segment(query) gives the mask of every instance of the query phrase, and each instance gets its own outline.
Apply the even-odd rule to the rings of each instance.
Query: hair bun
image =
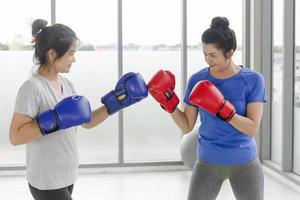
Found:
[[[229,27],[229,22],[227,18],[225,17],[214,17],[212,20],[210,27],[212,28],[221,29],[228,29]]]
[[[33,21],[32,26],[32,36],[36,36],[41,30],[43,28],[47,26],[48,22],[45,20],[41,19],[37,19]]]

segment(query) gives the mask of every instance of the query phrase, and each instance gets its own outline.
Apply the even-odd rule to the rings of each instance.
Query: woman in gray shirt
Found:
[[[34,54],[34,59],[39,66],[36,73],[23,83],[18,92],[15,105],[14,114],[11,122],[10,131],[10,142],[14,145],[26,144],[26,154],[27,178],[32,196],[37,200],[55,199],[66,200],[70,200],[78,169],[78,155],[76,129],[76,125],[81,125],[85,128],[92,128],[104,121],[110,115],[145,98],[148,93],[146,84],[140,75],[131,72],[124,75],[117,84],[115,90],[111,91],[102,98],[103,105],[92,112],[89,111],[90,107],[86,99],[77,98],[75,89],[70,81],[66,78],[60,75],[60,73],[68,73],[75,59],[74,55],[77,47],[77,37],[74,31],[70,28],[62,24],[56,24],[48,26],[45,20],[38,19],[33,22],[32,27],[32,32],[35,51]],[[82,119],[87,114],[87,120],[78,121],[78,118]],[[67,124],[67,128],[61,126]]]

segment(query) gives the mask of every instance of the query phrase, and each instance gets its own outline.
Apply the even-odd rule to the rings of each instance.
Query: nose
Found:
[[[205,56],[204,56],[206,61],[208,61],[209,60],[209,56],[207,55]]]
[[[209,56],[205,56],[205,59],[206,63],[210,64],[211,62],[211,60],[207,57]]]

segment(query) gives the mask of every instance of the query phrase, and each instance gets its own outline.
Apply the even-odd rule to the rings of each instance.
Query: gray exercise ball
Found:
[[[196,160],[197,160],[197,153],[198,135],[198,128],[194,128],[190,133],[183,135],[183,137],[181,139],[180,148],[180,152],[183,163],[189,168],[192,169]]]

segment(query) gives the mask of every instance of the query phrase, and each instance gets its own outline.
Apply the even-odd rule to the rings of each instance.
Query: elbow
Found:
[[[10,142],[13,146],[17,146],[20,145],[16,142],[14,142],[10,141]]]
[[[253,137],[257,134],[258,130],[258,128],[253,128],[255,129],[249,130],[247,131],[246,134],[251,137]]]
[[[15,146],[23,144],[17,136],[18,136],[17,133],[18,132],[14,132],[10,130],[9,135],[9,140],[11,144],[11,145]]]
[[[10,134],[9,140],[11,144],[11,145],[15,146],[20,145],[20,144],[14,136],[13,138]]]
[[[249,133],[250,136],[253,137],[259,132],[260,128],[260,123],[256,123],[254,127],[253,128]]]
[[[246,134],[251,137],[254,137],[256,134],[256,132],[247,132]]]
[[[93,128],[92,127],[86,126],[83,126],[81,127],[88,130]]]
[[[80,126],[85,129],[92,129],[94,127],[89,124],[84,124]]]
[[[81,124],[81,127],[85,129],[91,129],[95,127],[96,126],[94,121],[93,118],[94,120],[93,115],[91,119],[88,123]]]
[[[181,130],[183,134],[187,134],[191,132],[193,129],[194,128],[186,127],[188,128],[181,129]]]
[[[195,128],[195,123],[188,123],[187,126],[182,129],[183,134],[189,134],[192,130],[193,132],[194,126]]]
[[[9,141],[11,145],[16,146],[17,144],[16,139],[15,141],[15,137],[12,136],[14,135],[11,130],[9,132]]]

